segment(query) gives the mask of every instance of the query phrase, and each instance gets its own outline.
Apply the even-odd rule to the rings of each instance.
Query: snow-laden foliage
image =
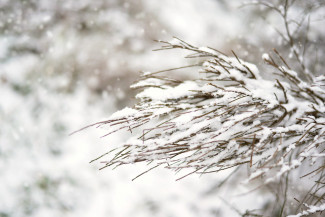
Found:
[[[295,217],[308,216],[318,212],[322,212],[325,211],[325,204],[322,204],[322,205],[318,207],[316,206],[309,206],[305,204],[305,205],[308,209],[296,215],[291,215],[287,217]]]
[[[130,132],[130,138],[119,148],[100,157],[105,158],[109,154],[114,153],[112,157],[104,161],[105,166],[117,166],[145,161],[154,163],[153,168],[160,166],[178,171],[188,167],[192,170],[184,176],[194,173],[209,173],[223,170],[243,164],[249,164],[251,174],[247,181],[262,177],[265,183],[270,183],[279,180],[282,176],[306,163],[310,166],[306,174],[318,179],[316,190],[324,186],[325,110],[325,76],[312,77],[312,84],[300,79],[297,73],[293,71],[281,55],[275,50],[273,55],[266,54],[262,56],[265,62],[275,74],[273,80],[265,80],[256,66],[241,60],[233,51],[233,57],[228,56],[216,50],[209,48],[199,48],[175,38],[172,42],[163,42],[162,49],[169,49],[178,48],[192,51],[188,57],[208,58],[198,65],[200,75],[198,79],[182,81],[164,76],[162,71],[152,73],[148,72],[142,74],[141,79],[131,87],[143,89],[136,97],[139,102],[132,108],[126,108],[113,114],[110,119],[94,124],[99,127],[104,126],[108,127],[107,136],[117,131],[125,130]],[[324,196],[313,204],[318,205],[324,201]]]

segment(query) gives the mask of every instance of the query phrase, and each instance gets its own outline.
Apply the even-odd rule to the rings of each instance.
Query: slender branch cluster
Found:
[[[143,161],[152,161],[171,169],[193,168],[195,172],[204,173],[219,171],[242,164],[248,163],[255,172],[250,178],[263,175],[269,170],[279,168],[277,176],[297,167],[304,161],[308,159],[315,163],[317,158],[324,158],[325,109],[324,104],[325,98],[324,77],[314,78],[314,83],[310,85],[298,78],[295,72],[277,64],[271,56],[264,56],[265,62],[276,68],[283,78],[282,80],[268,81],[262,78],[254,65],[245,62],[237,57],[229,57],[208,48],[198,48],[179,40],[172,42],[165,42],[164,49],[175,48],[180,48],[192,51],[198,56],[208,56],[212,58],[203,63],[200,72],[203,76],[198,80],[180,81],[161,76],[157,73],[144,73],[139,81],[131,87],[145,89],[136,96],[141,101],[132,108],[127,108],[114,114],[111,119],[96,124],[101,126],[108,125],[110,130],[107,135],[122,129],[130,131],[131,137],[123,146],[122,150],[106,163],[107,166],[125,164]],[[141,127],[142,131],[135,131]],[[291,153],[296,154],[293,158]]]
[[[111,158],[108,152],[96,159],[108,157],[103,168],[110,166],[117,166],[139,162],[153,162],[154,166],[150,169],[160,166],[177,171],[187,168],[193,169],[188,175],[194,173],[209,173],[227,169],[247,163],[251,169],[252,173],[248,180],[252,180],[261,177],[268,183],[279,180],[283,175],[307,162],[311,166],[306,174],[318,177],[317,191],[324,185],[325,179],[324,167],[325,152],[325,76],[312,77],[314,83],[310,84],[300,79],[294,71],[290,70],[288,65],[276,50],[273,56],[265,54],[263,58],[266,63],[277,70],[278,76],[275,80],[267,80],[262,77],[256,66],[239,59],[233,51],[234,57],[230,57],[210,48],[199,48],[175,38],[172,42],[163,42],[162,49],[170,49],[179,48],[191,51],[190,57],[209,57],[200,66],[200,78],[193,80],[182,81],[170,78],[162,75],[163,71],[152,73],[143,73],[141,79],[131,87],[143,90],[136,96],[139,101],[133,108],[126,108],[117,112],[108,120],[97,123],[91,126],[108,126],[109,131],[104,137],[121,130],[130,131],[130,138],[119,148],[110,153],[114,153]],[[315,205],[324,202],[324,194]],[[280,59],[279,64],[273,59]]]
[[[201,174],[216,172],[245,164],[249,166],[251,173],[247,181],[263,178],[265,184],[275,182],[286,176],[287,190],[289,172],[302,167],[304,174],[299,178],[310,177],[315,181],[304,198],[295,199],[298,203],[296,213],[301,216],[325,210],[324,206],[325,194],[325,76],[316,76],[307,69],[303,58],[304,54],[296,46],[293,34],[289,27],[288,11],[292,3],[285,1],[284,9],[279,9],[265,2],[261,4],[279,12],[285,23],[285,32],[282,36],[291,49],[300,67],[298,74],[275,48],[273,54],[264,54],[263,59],[274,74],[273,79],[265,80],[255,65],[242,60],[233,52],[233,58],[211,48],[199,48],[176,38],[170,42],[160,41],[163,45],[161,49],[183,49],[192,52],[187,57],[204,59],[203,63],[163,71],[143,73],[140,80],[130,87],[142,90],[137,94],[138,103],[132,108],[126,108],[113,114],[109,119],[90,126],[108,126],[107,136],[118,131],[125,130],[130,132],[130,138],[121,146],[95,159],[106,158],[103,168],[110,166],[117,166],[139,162],[146,162],[155,164],[148,171],[159,166],[171,169],[177,172],[186,168],[191,170],[185,176],[195,173]],[[173,70],[180,70],[187,67],[199,67],[197,79],[183,81],[168,77],[163,73]],[[286,202],[285,197],[281,212],[281,216]]]

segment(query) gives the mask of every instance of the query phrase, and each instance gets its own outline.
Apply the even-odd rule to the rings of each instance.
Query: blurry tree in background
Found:
[[[139,69],[135,61],[140,61],[144,52],[144,46],[148,46],[158,36],[156,28],[164,29],[155,18],[145,11],[141,1],[82,1],[78,2],[70,1],[43,1],[2,1],[1,6],[1,28],[4,50],[2,54],[4,60],[29,56],[39,63],[32,65],[34,69],[28,72],[30,79],[39,79],[45,77],[51,77],[51,85],[59,85],[55,89],[62,91],[72,91],[78,86],[87,86],[93,91],[101,93],[105,91],[116,92],[117,96],[121,94],[134,78],[133,77]],[[127,83],[119,86],[125,89],[119,91],[115,85],[117,80]],[[52,78],[59,79],[64,76],[65,82],[53,82]],[[125,56],[131,57],[128,61]],[[122,96],[121,103],[125,101]]]
[[[237,213],[237,208],[232,207],[230,200],[224,201],[218,197],[231,198],[218,192],[228,188],[238,193],[239,189],[231,186],[243,180],[246,172],[235,170],[228,178],[220,175],[211,181],[183,181],[176,190],[166,187],[162,193],[160,187],[154,186],[144,193],[148,186],[140,180],[140,188],[132,191],[123,185],[128,181],[125,175],[104,176],[88,166],[88,160],[113,146],[106,146],[106,140],[94,141],[98,135],[96,131],[85,136],[78,135],[70,139],[67,134],[89,123],[107,116],[117,109],[132,105],[134,101],[134,93],[128,86],[137,79],[139,71],[155,70],[176,66],[201,64],[205,59],[191,58],[184,60],[178,57],[186,52],[171,50],[164,53],[150,51],[158,45],[153,41],[159,39],[166,40],[175,36],[200,46],[207,45],[218,48],[228,55],[232,55],[231,49],[242,59],[256,63],[258,67],[268,72],[271,68],[260,60],[261,55],[275,47],[288,64],[301,75],[310,73],[321,76],[324,65],[324,29],[318,27],[324,24],[324,3],[320,1],[290,1],[289,10],[285,10],[284,1],[272,1],[240,7],[242,0],[226,1],[168,0],[162,1],[140,0],[0,0],[0,216],[132,216],[219,216]],[[270,184],[266,186],[274,191],[279,203],[274,205],[274,198],[260,192],[264,199],[259,202],[253,201],[248,204],[243,199],[238,206],[242,213],[248,206],[255,205],[264,206],[264,210],[276,209],[285,203],[285,214],[291,202],[286,202],[279,193],[284,185]],[[169,85],[176,85],[184,80],[197,78],[197,72],[190,67],[175,73],[170,81],[167,75],[162,79]],[[319,185],[311,191],[311,197],[299,198],[299,208],[306,209],[302,203],[318,204],[324,200],[315,198],[321,191],[315,192]],[[158,174],[155,180],[165,184],[169,178]],[[110,142],[119,144],[123,138],[110,136]],[[309,182],[305,182],[300,192],[312,187]],[[129,195],[137,195],[133,203],[129,204]],[[280,56],[273,53],[272,58],[281,62]],[[289,29],[289,36],[285,25],[286,18]],[[184,189],[191,189],[191,197]],[[309,76],[301,78],[307,82]],[[236,182],[232,177],[240,177]],[[118,201],[119,195],[125,196]],[[126,174],[133,172],[131,168]]]
[[[90,121],[82,118],[105,116],[113,110],[129,103],[132,96],[128,87],[139,69],[146,54],[145,47],[149,47],[158,36],[157,29],[164,29],[155,18],[145,11],[142,1],[88,0],[78,1],[26,0],[9,1],[3,0],[0,4],[0,161],[1,184],[0,189],[0,216],[63,216],[66,212],[77,216],[86,199],[80,199],[77,192],[82,191],[81,197],[87,198],[95,188],[90,189],[80,177],[88,180],[92,173],[88,170],[75,174],[77,158],[83,155],[83,161],[87,162],[89,158],[80,151],[81,140],[71,144],[66,139],[68,134],[74,129]],[[64,161],[70,162],[67,166]]]

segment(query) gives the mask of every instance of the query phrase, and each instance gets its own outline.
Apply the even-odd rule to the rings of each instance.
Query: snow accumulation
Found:
[[[317,212],[320,212],[325,211],[325,204],[323,204],[320,206],[312,206],[304,204],[309,208],[307,210],[303,211],[303,212],[296,215],[290,215],[287,217],[295,217],[308,216],[313,214]]]
[[[174,99],[186,97],[191,90],[195,90],[199,88],[198,84],[195,82],[189,81],[187,81],[173,88],[169,87],[166,87],[166,89],[156,88],[146,88],[145,90],[135,96],[138,98],[149,98],[153,100],[160,100],[165,101],[168,99]],[[148,85],[150,84],[149,82]]]
[[[116,119],[123,118],[135,115],[138,111],[134,109],[127,107],[123,109],[118,111],[113,114],[112,114],[111,118]]]
[[[262,55],[262,59],[266,61],[271,61],[269,54],[265,53]]]

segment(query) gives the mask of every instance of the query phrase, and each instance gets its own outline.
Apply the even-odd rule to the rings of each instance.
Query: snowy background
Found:
[[[180,176],[164,169],[157,169],[133,181],[131,180],[146,169],[146,165],[136,165],[121,167],[115,170],[109,168],[99,171],[100,163],[89,164],[89,162],[123,140],[122,136],[99,138],[105,133],[92,128],[69,137],[70,133],[84,126],[104,119],[117,110],[133,104],[135,93],[129,89],[129,85],[138,78],[139,71],[152,71],[180,66],[193,60],[182,59],[182,52],[174,51],[152,52],[160,46],[154,40],[170,40],[173,35],[198,46],[210,46],[230,54],[233,48],[243,59],[252,60],[279,42],[274,36],[275,31],[261,20],[252,19],[256,14],[252,13],[250,8],[238,8],[240,1],[192,0],[78,0],[29,0],[0,0],[0,217],[17,216],[47,217],[54,216],[96,216],[101,217],[136,216],[140,217],[151,216],[189,217],[194,216],[235,216],[247,209],[257,209],[267,205],[272,199],[269,194],[244,194],[254,187],[243,185],[237,176],[230,176],[228,185],[223,185],[223,180],[231,174],[231,170],[215,174],[201,176],[193,175],[179,181],[174,181]],[[194,76],[185,72],[180,76],[187,77]],[[240,173],[245,174],[245,168],[242,166]]]

